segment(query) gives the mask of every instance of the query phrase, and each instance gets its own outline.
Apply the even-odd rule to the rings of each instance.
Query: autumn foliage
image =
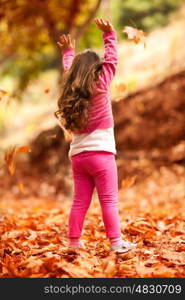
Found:
[[[185,277],[185,235],[184,194],[183,184],[185,175],[183,167],[175,164],[170,167],[162,167],[158,170],[154,168],[150,176],[138,184],[136,177],[125,178],[122,182],[122,186],[119,192],[119,207],[122,233],[124,238],[137,243],[137,248],[128,253],[122,254],[116,254],[110,251],[108,242],[106,238],[98,199],[96,193],[89,210],[85,222],[82,238],[85,242],[86,250],[72,251],[67,249],[67,229],[68,215],[72,199],[63,196],[58,200],[46,197],[25,197],[23,192],[16,193],[14,197],[12,191],[4,193],[4,200],[1,200],[0,207],[1,214],[0,219],[0,232],[1,236],[0,253],[0,277],[77,277],[162,277]]]
[[[123,79],[119,87],[119,93],[124,93],[112,102],[115,125],[115,132],[117,151],[116,161],[118,169],[119,187],[119,211],[123,238],[137,244],[136,249],[123,254],[113,253],[106,238],[98,196],[96,191],[85,220],[82,238],[86,248],[78,251],[68,249],[67,233],[69,212],[72,204],[73,180],[71,165],[68,157],[69,143],[59,126],[41,132],[28,143],[9,147],[3,152],[0,169],[0,277],[37,278],[74,278],[103,277],[114,278],[185,277],[185,125],[184,121],[185,105],[185,72],[183,66],[161,81],[154,82],[145,88],[129,93]],[[84,33],[97,11],[102,1],[76,0],[62,1],[42,0],[19,0],[15,1],[3,1],[0,5],[0,15],[3,31],[2,54],[8,59],[15,53],[24,54],[24,61],[29,61],[31,55],[46,53],[50,56],[52,47],[56,48],[56,42],[60,34],[68,32],[77,39]],[[141,49],[146,52],[147,45],[145,33],[136,27],[127,26],[121,29],[133,47],[138,47],[138,43],[145,46]],[[35,66],[32,62],[23,73],[23,79],[28,82],[30,73],[35,76]],[[45,86],[42,93],[44,98],[53,92],[50,86]],[[0,90],[1,103],[9,93],[3,86]],[[86,10],[87,14],[82,13]]]

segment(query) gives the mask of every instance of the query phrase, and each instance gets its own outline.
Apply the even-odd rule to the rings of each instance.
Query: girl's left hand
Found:
[[[100,30],[104,32],[108,32],[114,30],[113,26],[108,20],[104,20],[100,18],[101,19],[94,19],[95,22],[97,26]]]
[[[70,34],[66,35],[64,33],[63,35],[59,37],[60,41],[61,42],[57,42],[57,44],[61,50],[70,49],[74,49],[75,47],[75,39],[72,40]]]

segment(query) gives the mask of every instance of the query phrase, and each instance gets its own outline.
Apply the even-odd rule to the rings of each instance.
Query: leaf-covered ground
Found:
[[[68,215],[72,199],[62,197],[57,200],[50,198],[25,196],[20,194],[14,195],[10,192],[5,192],[0,204],[0,234],[1,238],[0,249],[0,277],[123,277],[185,277],[185,271],[185,189],[184,184],[185,170],[182,165],[175,164],[170,167],[163,167],[153,170],[152,174],[140,183],[135,182],[135,177],[125,179],[122,183],[122,187],[119,192],[119,205],[122,233],[124,238],[137,243],[137,248],[126,254],[115,254],[109,250],[109,244],[106,239],[97,194],[95,193],[85,221],[82,239],[85,243],[87,249],[76,252],[68,250],[66,236]]]

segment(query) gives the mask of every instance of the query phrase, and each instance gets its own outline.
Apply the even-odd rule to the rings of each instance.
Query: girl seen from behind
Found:
[[[96,188],[102,211],[102,215],[106,233],[106,235],[110,242],[110,248],[112,251],[125,252],[135,247],[135,244],[122,239],[121,234],[118,207],[118,182],[117,167],[115,158],[116,152],[114,133],[114,124],[109,89],[110,84],[116,73],[117,59],[117,42],[116,33],[111,23],[100,19],[95,19],[96,26],[103,32],[104,50],[104,55],[103,59],[93,50],[87,49],[75,55],[74,46],[74,40],[72,41],[70,35],[62,35],[58,44],[62,52],[64,72],[62,79],[61,94],[58,101],[58,109],[55,113],[59,120],[61,127],[72,135],[72,139],[68,155],[72,165],[72,169],[74,184],[73,202],[70,210],[68,235],[69,241],[69,247],[77,249],[85,246],[80,239],[82,232],[84,220],[88,209],[90,205],[94,189]]]

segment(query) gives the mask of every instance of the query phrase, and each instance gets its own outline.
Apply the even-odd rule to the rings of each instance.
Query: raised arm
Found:
[[[71,66],[75,53],[74,49],[67,49],[63,50],[62,60],[64,71],[68,70]]]
[[[73,59],[75,55],[75,50],[74,52],[75,44],[75,40],[73,40],[72,42],[71,37],[68,33],[68,35],[64,35],[60,36],[60,42],[57,42],[58,45],[61,51],[62,57],[62,61],[64,69],[64,71],[65,71],[69,69],[72,63]]]
[[[111,23],[108,22],[101,19],[95,19],[95,21],[99,29],[102,30],[103,34],[104,46],[104,58],[102,67],[102,71],[99,77],[100,81],[107,87],[109,86],[116,73],[117,61],[117,40],[116,33]]]

